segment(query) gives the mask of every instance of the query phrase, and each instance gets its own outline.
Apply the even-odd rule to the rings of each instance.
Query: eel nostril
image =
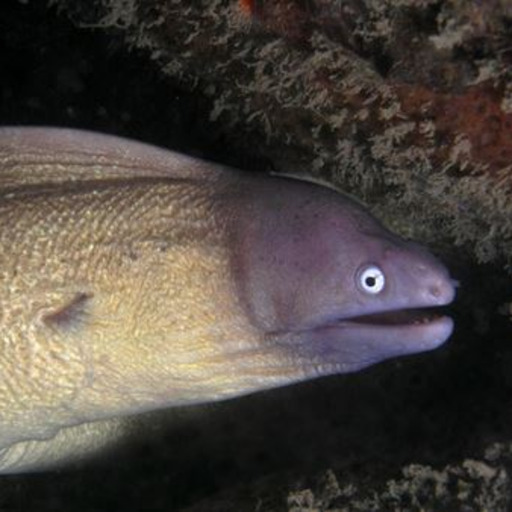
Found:
[[[427,291],[430,296],[436,301],[441,304],[446,304],[451,302],[455,296],[457,283],[450,279],[448,280],[443,280],[432,283],[428,286]]]
[[[429,287],[428,290],[431,295],[437,299],[441,297],[442,293],[441,288],[437,285],[433,285]]]

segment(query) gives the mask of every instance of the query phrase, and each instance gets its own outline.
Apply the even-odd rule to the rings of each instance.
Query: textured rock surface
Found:
[[[223,127],[238,132],[249,148],[258,144],[258,153],[270,157],[278,170],[319,175],[365,199],[377,210],[409,234],[438,241],[440,225],[447,240],[466,245],[482,262],[508,257],[511,252],[510,170],[512,118],[512,91],[510,80],[512,6],[507,2],[416,1],[286,0],[266,1],[207,0],[196,2],[149,0],[99,0],[85,3],[78,0],[55,0],[78,25],[120,30],[127,45],[147,51],[163,73],[213,99],[210,118],[220,120]]]
[[[278,499],[275,490],[275,481],[262,482],[253,488],[253,493],[239,491],[236,495],[237,503],[233,505],[233,494],[211,498],[208,502],[190,508],[185,512],[217,512],[229,510],[253,510],[299,512],[378,512],[405,511],[416,512],[441,510],[452,511],[479,512],[485,510],[509,511],[512,500],[509,475],[505,467],[509,468],[512,461],[510,445],[497,444],[490,447],[482,460],[471,459],[437,469],[425,465],[413,464],[404,467],[396,477],[379,481],[377,475],[360,475],[357,471],[341,473],[337,477],[334,471],[328,470],[321,475],[300,487],[300,482],[295,483],[296,490],[290,491],[286,498],[286,503]]]

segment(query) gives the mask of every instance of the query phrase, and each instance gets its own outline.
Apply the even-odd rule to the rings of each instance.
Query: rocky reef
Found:
[[[122,0],[98,0],[86,3],[75,0],[53,1],[80,27],[94,27],[117,32],[128,47],[144,50],[165,76],[211,100],[210,117],[220,128],[238,135],[240,145],[270,159],[276,171],[319,176],[365,200],[369,206],[410,235],[437,241],[441,230],[446,240],[472,252],[479,261],[510,260],[512,234],[510,192],[510,164],[512,153],[512,90],[510,83],[512,6],[506,1],[472,2],[425,0],[394,1],[308,0],[177,2]]]

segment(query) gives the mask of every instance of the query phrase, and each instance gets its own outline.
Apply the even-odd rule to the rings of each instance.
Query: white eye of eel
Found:
[[[358,273],[357,279],[357,283],[361,291],[371,295],[375,295],[379,293],[384,289],[385,285],[385,276],[382,270],[378,266],[374,265],[367,265],[361,269]]]

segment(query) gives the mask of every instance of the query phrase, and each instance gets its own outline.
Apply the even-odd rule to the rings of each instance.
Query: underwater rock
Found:
[[[512,6],[498,1],[476,3],[423,1],[283,0],[221,0],[213,2],[96,0],[53,0],[78,26],[116,30],[130,47],[144,50],[156,61],[163,73],[177,82],[213,99],[210,117],[218,122],[219,128],[238,135],[240,145],[269,158],[278,171],[319,176],[361,198],[403,234],[446,246],[457,243],[480,261],[512,261],[512,215],[510,161],[512,154],[512,89],[510,79]]]

